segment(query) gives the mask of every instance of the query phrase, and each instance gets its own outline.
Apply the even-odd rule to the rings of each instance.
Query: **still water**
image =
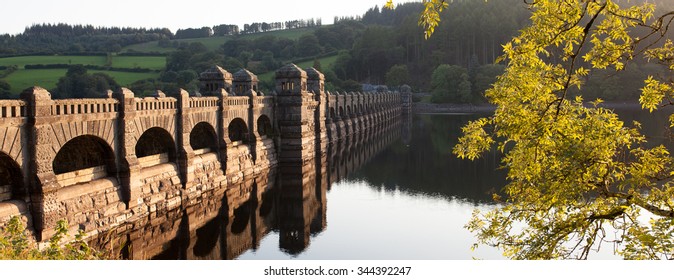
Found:
[[[473,252],[470,248],[476,239],[464,227],[475,208],[485,210],[492,207],[491,195],[505,184],[505,171],[498,168],[501,158],[497,152],[488,153],[479,161],[459,160],[450,153],[460,134],[460,129],[466,122],[481,116],[470,114],[446,114],[442,115],[415,115],[371,135],[361,135],[352,140],[330,146],[324,168],[302,176],[303,184],[291,184],[281,175],[267,174],[251,185],[253,192],[261,193],[230,213],[220,196],[178,213],[168,213],[166,221],[152,223],[139,231],[127,233],[127,245],[125,257],[132,259],[280,259],[340,260],[361,259],[440,259],[444,260],[469,259],[504,259],[500,252],[490,247],[481,246]],[[645,114],[641,111],[622,110],[618,113],[628,124],[635,120],[642,122],[646,134],[659,144],[670,142],[662,135],[670,135],[666,129],[666,117]],[[615,259],[611,249],[594,255],[592,259]]]
[[[450,152],[460,132],[460,127],[476,115],[417,115],[409,122],[404,122],[401,135],[356,171],[331,185],[327,195],[327,225],[325,230],[311,237],[311,244],[299,254],[288,254],[279,249],[279,233],[273,232],[262,239],[259,249],[246,251],[237,259],[441,259],[502,258],[499,253],[489,247],[472,252],[470,248],[474,241],[473,236],[463,227],[469,219],[474,208],[487,208],[491,197],[490,193],[504,181],[505,173],[496,170],[498,159],[492,154],[484,160],[473,162],[456,159]]]
[[[216,195],[189,208],[155,217],[145,224],[129,232],[117,233],[118,240],[110,240],[109,244],[123,244],[122,257],[132,259],[348,259],[497,259],[503,257],[495,250],[486,246],[472,252],[470,248],[475,241],[471,233],[463,228],[475,208],[489,208],[492,192],[503,185],[506,173],[497,169],[500,159],[496,153],[487,154],[485,159],[474,162],[456,159],[450,152],[460,133],[460,127],[477,115],[414,115],[391,125],[329,146],[326,161],[315,171],[302,173],[301,184],[289,182],[287,177],[273,172],[254,179],[245,189],[252,189],[250,199],[236,209],[228,209],[225,194]]]

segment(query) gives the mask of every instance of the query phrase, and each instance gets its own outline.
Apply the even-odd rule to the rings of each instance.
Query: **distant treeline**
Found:
[[[166,28],[156,29],[134,28],[102,27],[95,27],[91,25],[71,25],[70,24],[39,24],[27,27],[23,33],[18,35],[0,34],[0,56],[6,56],[43,54],[47,55],[73,53],[97,53],[118,52],[124,47],[129,45],[159,40],[163,38],[172,38],[173,34]]]
[[[205,38],[213,36],[219,36],[243,34],[249,34],[266,32],[280,30],[322,26],[322,21],[320,18],[316,19],[310,18],[312,19],[295,20],[280,22],[273,22],[269,23],[265,22],[256,22],[244,25],[241,31],[237,25],[222,24],[212,27],[190,28],[177,30],[174,39],[182,39]]]

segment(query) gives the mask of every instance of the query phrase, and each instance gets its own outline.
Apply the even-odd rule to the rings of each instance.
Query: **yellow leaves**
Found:
[[[642,93],[639,100],[641,105],[643,109],[647,109],[651,112],[657,109],[658,106],[666,96],[672,93],[672,85],[658,81],[653,76],[649,76],[645,82],[645,86],[642,90]]]
[[[444,0],[422,0],[424,7],[424,11],[422,12],[418,21],[419,26],[423,26],[425,29],[425,38],[428,39],[434,33],[435,29],[439,24],[440,20],[440,14],[444,9],[448,7],[448,3]]]
[[[491,120],[484,118],[472,121],[462,128],[464,136],[459,139],[459,143],[454,147],[453,152],[456,155],[461,158],[467,158],[471,160],[479,158],[481,153],[489,149],[494,142],[490,135],[485,130],[485,126],[491,123]]]
[[[646,51],[646,56],[649,60],[649,61],[654,59],[658,61],[657,62],[666,66],[671,70],[674,70],[674,43],[670,40],[668,38],[662,48],[656,48]]]
[[[390,10],[394,9],[393,1],[391,0],[387,0],[387,1],[384,6],[384,8],[388,9],[392,9]]]
[[[624,1],[545,0],[527,1],[532,12],[531,24],[504,46],[501,61],[507,62],[507,69],[485,95],[497,108],[493,117],[470,122],[463,129],[463,135],[452,152],[460,158],[475,159],[495,144],[504,155],[503,164],[508,170],[508,183],[504,189],[505,197],[493,196],[501,203],[497,208],[482,215],[475,214],[466,227],[477,235],[479,242],[496,246],[511,258],[565,258],[577,249],[583,251],[601,239],[601,222],[588,222],[589,217],[610,221],[616,228],[632,234],[625,257],[654,258],[640,252],[643,245],[667,247],[651,237],[662,236],[669,225],[668,248],[674,247],[674,238],[670,235],[674,224],[669,218],[669,224],[654,222],[650,231],[627,219],[617,219],[640,212],[631,198],[642,196],[646,187],[650,192],[648,203],[661,207],[674,205],[674,182],[663,184],[656,179],[674,175],[672,157],[664,147],[647,148],[646,138],[638,131],[640,124],[634,123],[630,129],[611,111],[600,107],[601,99],[594,100],[588,108],[579,95],[573,102],[569,93],[571,87],[580,87],[594,69],[610,68],[621,72],[633,57],[640,41],[633,38],[629,31],[636,25],[648,25],[655,8],[650,4],[624,6]],[[674,99],[674,82],[665,82],[649,77],[646,81],[639,101],[644,109],[655,110],[665,100]],[[657,60],[674,70],[674,43],[668,40],[663,47],[647,51],[648,58]],[[424,1],[426,19],[420,21],[431,34],[439,20],[438,5],[447,1]],[[565,241],[571,241],[580,246],[565,248]],[[581,57],[587,64],[579,63]],[[669,121],[674,125],[674,115]]]

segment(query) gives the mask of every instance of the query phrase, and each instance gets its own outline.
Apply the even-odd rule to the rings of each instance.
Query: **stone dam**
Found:
[[[386,142],[392,126],[411,110],[411,94],[406,88],[403,92],[331,93],[324,90],[324,75],[313,68],[303,70],[292,63],[276,70],[275,91],[267,95],[258,92],[258,77],[244,69],[232,75],[217,65],[200,75],[200,96],[193,96],[183,90],[174,97],[158,92],[152,97],[137,98],[130,90],[124,88],[103,98],[54,100],[47,90],[37,87],[24,90],[19,100],[0,100],[0,228],[13,216],[19,216],[37,242],[45,242],[52,236],[58,220],[68,221],[70,238],[81,229],[90,240],[105,232],[124,232],[130,240],[145,240],[159,234],[144,230],[166,223],[170,215],[194,216],[194,209],[204,209],[232,219],[230,226],[236,227],[235,212],[251,201],[261,201],[272,188],[286,202],[277,215],[303,216],[304,210],[293,210],[292,206],[311,199],[320,201],[326,185],[337,176],[327,177],[345,163],[339,156],[356,148],[372,152]],[[328,171],[328,161],[336,161],[335,170]],[[149,235],[144,238],[130,238],[128,234]],[[265,211],[262,203],[256,206],[257,213]],[[299,232],[291,232],[288,237],[297,237]],[[266,187],[279,184],[280,188]]]

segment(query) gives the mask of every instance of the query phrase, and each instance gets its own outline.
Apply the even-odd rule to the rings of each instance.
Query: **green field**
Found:
[[[50,56],[27,56],[0,58],[0,66],[18,65],[21,70],[25,65],[36,64],[79,64],[86,65],[105,66],[106,62],[106,56],[65,56],[54,55]],[[166,63],[166,57],[148,56],[112,56],[112,67],[127,68],[145,68],[155,70],[160,70],[164,68]]]
[[[100,66],[105,66],[106,62],[106,56],[31,56],[0,58],[0,66],[18,65],[19,69],[3,79],[10,84],[12,93],[17,94],[27,88],[34,86],[39,86],[47,89],[51,89],[55,88],[59,78],[65,76],[67,69],[24,69],[24,65],[35,64],[78,64]],[[144,56],[139,57],[121,56],[112,56],[112,67],[125,68],[145,68],[155,70],[160,70],[164,69],[166,62],[166,57]],[[113,77],[118,84],[125,86],[139,80],[150,78],[157,78],[160,73],[143,73],[112,71],[88,70],[89,73],[95,73],[100,72],[105,73]]]
[[[170,47],[161,47],[158,45],[158,41],[153,41],[144,43],[131,45],[126,47],[122,49],[121,53],[128,52],[138,52],[151,53],[153,52],[165,54],[175,51],[178,48]],[[228,36],[223,37],[220,36],[216,37],[203,38],[187,39],[181,39],[171,40],[171,45],[175,42],[183,43],[188,43],[199,42],[205,45],[208,49],[212,51],[216,51],[220,49],[223,44],[232,37]]]
[[[40,69],[36,70],[18,70],[4,79],[11,85],[11,90],[15,95],[27,88],[35,86],[39,86],[46,89],[50,89],[55,88],[59,78],[65,76],[67,69]]]
[[[219,36],[206,38],[184,39],[179,39],[171,40],[171,43],[176,42],[187,42],[185,43],[199,42],[205,45],[210,51],[218,51],[226,41],[232,38],[236,38],[239,36],[242,38],[253,39],[268,35],[276,36],[282,38],[287,38],[293,40],[299,39],[302,35],[313,32],[316,28],[299,28],[301,29],[282,30],[267,32],[253,34],[249,34],[228,36]],[[176,50],[176,48],[170,47],[166,48],[158,46],[158,41],[154,41],[145,43],[132,45],[123,48],[121,52],[149,52],[168,53]]]
[[[156,70],[161,70],[165,68],[166,62],[166,57],[141,56],[143,57],[127,56],[113,56],[112,61],[112,67],[125,68],[136,68],[136,67],[149,69]]]
[[[5,66],[16,65],[22,68],[28,64],[72,64],[95,65],[103,66],[106,62],[106,56],[64,56],[54,55],[52,56],[26,56],[14,57],[0,58],[0,66]]]
[[[32,69],[30,70],[19,70],[8,76],[5,80],[10,84],[12,93],[18,94],[25,89],[35,86],[39,86],[49,90],[55,88],[59,78],[65,76],[67,69]],[[109,75],[114,78],[117,83],[122,86],[127,86],[132,83],[139,80],[151,78],[158,78],[159,74],[157,73],[136,73],[112,71],[102,71],[90,70],[89,73],[104,73]]]

